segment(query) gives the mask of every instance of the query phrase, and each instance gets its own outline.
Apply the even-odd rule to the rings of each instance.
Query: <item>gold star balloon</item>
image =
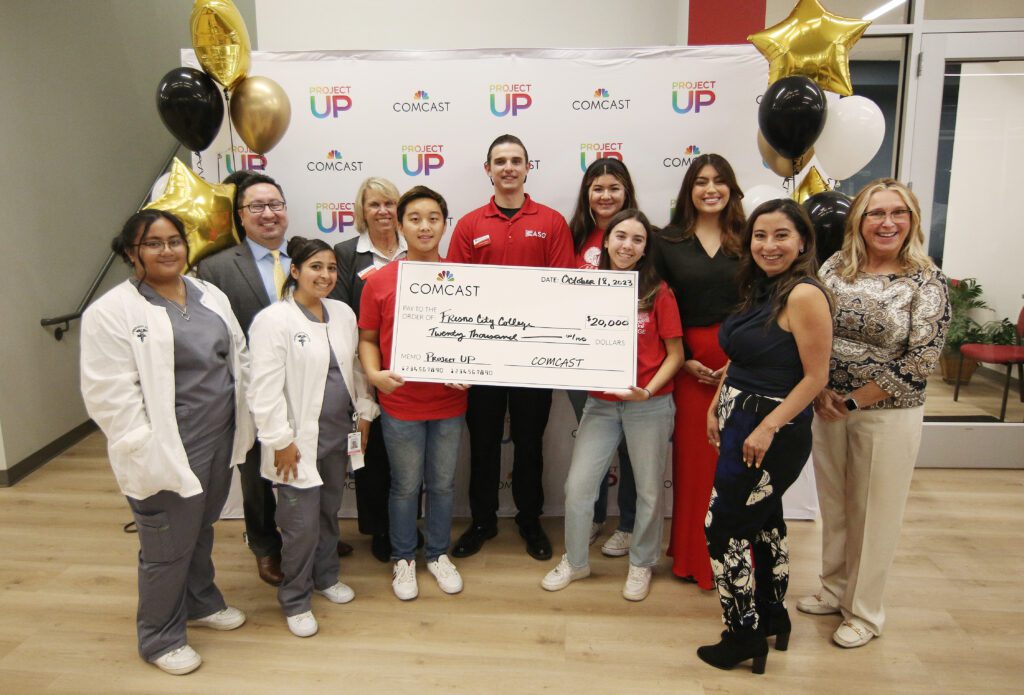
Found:
[[[854,94],[849,69],[849,51],[872,22],[844,17],[830,13],[816,0],[800,0],[783,22],[751,35],[747,38],[769,62],[769,84],[790,75],[803,75],[815,81],[821,89],[847,96]]]
[[[792,198],[802,205],[809,198],[819,193],[831,190],[826,182],[816,168],[812,166],[800,184],[793,193]]]
[[[233,210],[235,188],[234,184],[210,184],[195,174],[176,157],[169,170],[165,193],[144,208],[163,210],[174,214],[184,223],[189,250],[188,267],[192,266],[201,259],[218,251],[239,244],[239,238],[234,227]]]

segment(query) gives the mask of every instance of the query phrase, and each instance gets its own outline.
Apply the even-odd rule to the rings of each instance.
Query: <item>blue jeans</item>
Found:
[[[432,420],[401,420],[382,412],[381,417],[385,444],[390,462],[391,479],[388,502],[392,559],[412,561],[415,557],[417,542],[417,518],[420,491],[425,482],[426,489],[425,554],[429,562],[446,553],[450,544],[454,481],[463,423],[463,416]]]
[[[619,464],[619,473],[617,499],[619,514],[619,520],[617,530],[632,534],[636,511],[636,488],[629,456],[628,448],[624,439],[618,444]],[[607,474],[601,481],[599,491],[594,510],[594,523],[603,524],[607,517],[607,509],[609,481]],[[589,395],[586,391],[570,390],[566,392],[579,424]]]
[[[660,557],[663,525],[662,513],[663,475],[670,447],[670,439],[673,429],[675,408],[671,394],[637,402],[613,402],[590,397],[585,407],[578,431],[570,468],[565,487],[566,500],[565,541],[569,563],[578,569],[588,565],[589,537],[600,480],[606,476],[615,451],[624,434],[630,453],[637,493],[636,515],[630,551],[630,564],[641,567],[654,566]]]

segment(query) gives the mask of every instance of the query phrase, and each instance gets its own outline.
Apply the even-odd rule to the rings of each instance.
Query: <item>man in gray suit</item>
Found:
[[[236,228],[245,236],[239,245],[221,251],[201,261],[197,273],[198,277],[215,285],[225,293],[243,330],[247,335],[254,316],[278,298],[279,284],[289,273],[290,261],[287,255],[285,236],[288,226],[287,206],[282,189],[271,177],[259,173],[239,172],[225,180],[237,184],[234,213]],[[248,544],[256,556],[259,575],[263,581],[276,586],[284,579],[280,567],[281,539],[275,520],[276,505],[271,484],[260,476],[260,447],[258,441],[249,452],[240,469],[243,506]]]

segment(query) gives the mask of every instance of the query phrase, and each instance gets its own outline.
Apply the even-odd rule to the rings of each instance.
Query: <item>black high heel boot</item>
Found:
[[[786,608],[780,604],[771,604],[766,609],[764,613],[760,614],[759,620],[764,627],[766,637],[775,637],[775,650],[780,651],[788,650],[788,644],[791,631],[791,622]]]
[[[760,630],[740,630],[727,633],[717,645],[702,646],[697,649],[697,655],[703,661],[719,669],[728,670],[748,659],[753,659],[752,668],[752,673],[761,675],[765,672],[768,649],[767,639]]]

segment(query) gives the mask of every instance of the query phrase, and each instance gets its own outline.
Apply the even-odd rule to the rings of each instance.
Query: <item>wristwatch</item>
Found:
[[[846,409],[851,412],[859,409],[857,402],[852,397],[848,397],[844,402]]]

